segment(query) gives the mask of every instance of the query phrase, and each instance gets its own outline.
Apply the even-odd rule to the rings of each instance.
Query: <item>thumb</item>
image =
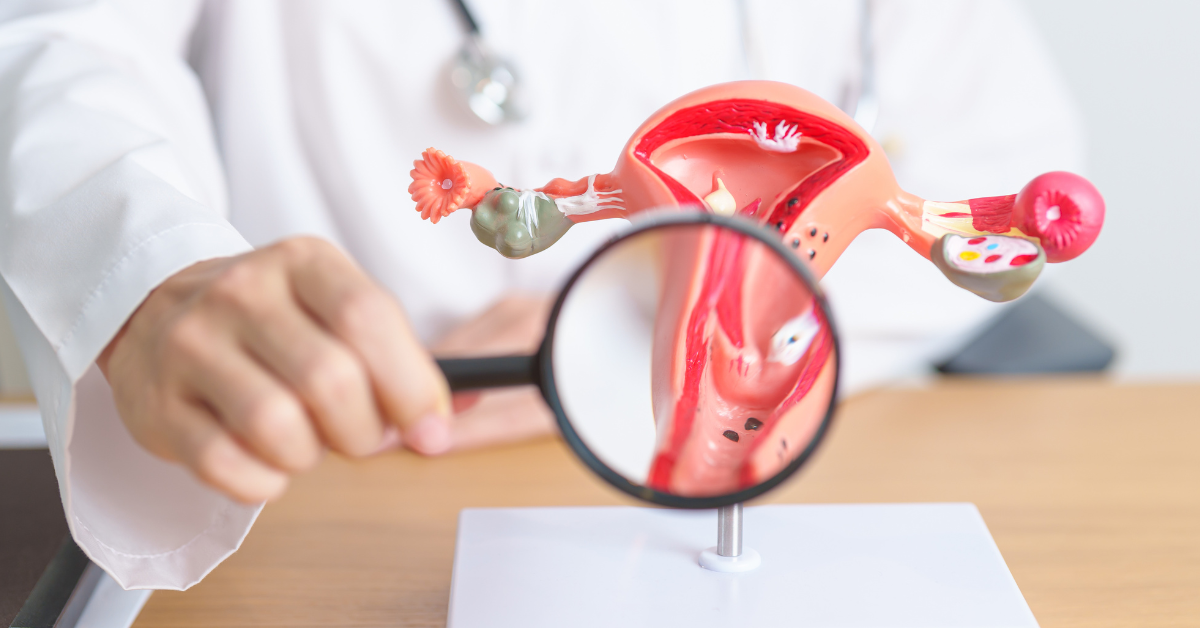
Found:
[[[415,361],[421,364],[410,364],[409,368],[396,373],[405,373],[403,377],[392,378],[395,392],[390,401],[384,401],[385,414],[393,418],[400,429],[403,446],[425,455],[435,455],[447,452],[452,445],[451,422],[451,398],[449,388],[443,375],[430,356],[418,347],[421,352]]]

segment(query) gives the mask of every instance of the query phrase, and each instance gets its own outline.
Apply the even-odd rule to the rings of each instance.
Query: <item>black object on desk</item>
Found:
[[[1035,293],[1027,296],[1006,309],[994,322],[956,354],[936,367],[940,372],[948,374],[981,375],[1101,372],[1114,360],[1115,352],[1111,345],[1044,297]]]
[[[12,628],[64,628],[75,625],[102,572],[92,564],[69,536],[51,459],[46,449],[0,450],[0,625]]]

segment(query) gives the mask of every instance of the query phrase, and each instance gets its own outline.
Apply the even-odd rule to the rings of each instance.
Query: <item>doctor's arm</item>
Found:
[[[248,504],[279,496],[289,475],[315,466],[325,446],[348,456],[364,456],[380,448],[385,425],[398,425],[406,445],[424,453],[440,453],[450,447],[448,389],[439,371],[410,330],[399,304],[339,250],[320,239],[294,238],[254,252],[202,262],[173,275],[152,292],[97,360],[113,389],[119,413],[135,439],[155,455],[184,464],[203,481]]]
[[[409,447],[444,448],[445,424],[418,421],[450,411],[444,381],[410,333],[399,306],[342,253],[324,242],[297,239],[255,252],[226,219],[224,180],[201,87],[181,56],[201,3],[127,0],[0,4],[0,295],[18,338],[41,411],[70,529],[80,547],[124,587],[183,589],[197,582],[239,545],[261,506],[240,504],[278,494],[289,473],[312,463],[325,446],[357,455],[372,449],[387,422],[400,425]],[[189,473],[161,458],[185,463]]]

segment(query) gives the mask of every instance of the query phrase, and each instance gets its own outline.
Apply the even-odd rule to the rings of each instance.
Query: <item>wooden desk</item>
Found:
[[[1200,386],[1115,386],[1099,380],[1045,379],[1038,382],[947,381],[929,389],[874,392],[846,402],[824,447],[806,469],[763,501],[768,502],[889,502],[968,501],[977,504],[1041,626],[1200,626]],[[334,458],[300,479],[282,500],[266,509],[241,550],[189,592],[156,592],[137,622],[136,627],[291,626],[443,626],[447,607],[457,512],[463,507],[616,504],[634,503],[593,478],[558,440],[430,460],[399,453],[355,464]]]

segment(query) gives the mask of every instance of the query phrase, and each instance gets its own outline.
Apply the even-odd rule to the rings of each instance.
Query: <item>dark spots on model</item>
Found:
[[[744,429],[748,432],[752,432],[759,431],[763,425],[762,421],[753,417],[746,418],[744,425]],[[722,433],[724,437],[734,442],[740,442],[740,436],[738,432],[734,430],[726,430]]]

